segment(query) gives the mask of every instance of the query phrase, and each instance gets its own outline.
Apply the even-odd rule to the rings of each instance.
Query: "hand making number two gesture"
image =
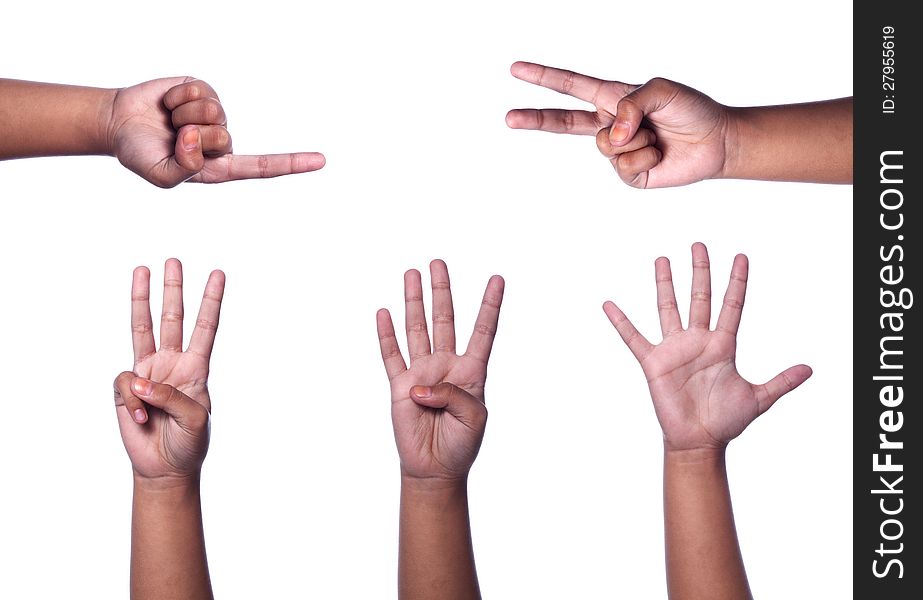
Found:
[[[133,372],[123,372],[115,379],[115,397],[118,420],[122,438],[137,477],[150,479],[197,477],[208,448],[210,403],[207,385],[210,357],[215,338],[226,277],[220,270],[212,272],[206,286],[195,328],[188,347],[183,352],[183,283],[182,266],[178,260],[170,259],[165,263],[163,302],[160,333],[160,349],[155,344],[150,307],[150,271],[145,267],[136,268],[133,275],[131,302],[132,339],[135,359]]]
[[[596,136],[599,151],[608,158],[624,182],[636,188],[651,188],[683,185],[719,176],[724,168],[729,119],[726,107],[694,89],[665,79],[655,78],[641,86],[599,79],[560,69],[518,61],[511,68],[511,73],[517,78],[594,104],[596,111],[555,109],[519,109],[508,112],[507,123],[511,128],[540,130],[548,132]]]
[[[456,355],[456,339],[452,296],[447,268],[442,260],[431,262],[433,329],[431,345],[424,309],[421,275],[417,270],[406,271],[404,280],[409,368],[402,357],[389,311],[382,309],[377,313],[377,326],[382,356],[391,387],[393,425],[404,477],[424,479],[464,479],[477,455],[483,437],[487,416],[484,397],[487,364],[497,327],[504,286],[503,278],[494,275],[489,281],[471,338],[464,354]]]
[[[807,365],[798,365],[784,371],[765,384],[755,386],[742,378],[736,369],[736,338],[745,298],[748,272],[748,258],[739,254],[734,261],[726,294],[715,328],[711,331],[711,283],[709,259],[706,247],[699,242],[692,246],[693,279],[688,327],[683,328],[675,297],[669,260],[663,256],[655,261],[657,296],[663,341],[655,346],[639,333],[619,308],[612,302],[604,303],[604,311],[642,367],[648,382],[656,413],[663,430],[665,447],[669,451],[709,448],[722,449],[779,398],[803,383],[813,373]]]
[[[507,113],[507,123],[510,128],[595,136],[599,151],[608,158],[623,181],[636,188],[655,188],[684,185],[711,178],[726,178],[827,183],[852,183],[853,120],[852,98],[774,106],[728,107],[685,85],[661,78],[655,78],[642,85],[603,80],[560,69],[518,61],[511,66],[511,74],[520,79],[592,103],[596,111],[557,109],[516,109]]]
[[[159,187],[172,187],[184,181],[214,183],[243,179],[272,177],[318,170],[326,164],[323,155],[318,153],[299,153],[253,156],[233,154],[231,137],[227,129],[227,117],[215,91],[207,82],[188,77],[158,79],[118,90],[112,104],[112,114],[108,129],[109,144],[112,152],[124,166]]]

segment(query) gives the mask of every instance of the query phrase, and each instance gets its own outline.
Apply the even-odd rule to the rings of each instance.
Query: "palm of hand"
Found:
[[[172,123],[171,114],[163,104],[163,97],[171,88],[191,80],[187,77],[158,79],[119,90],[114,101],[109,136],[113,153],[125,167],[149,181],[156,180],[154,172],[174,156],[176,133]],[[175,184],[180,181],[162,183]]]
[[[673,450],[710,447],[722,448],[731,440],[737,437],[759,414],[759,404],[752,385],[740,376],[735,365],[736,339],[723,331],[710,331],[706,329],[690,329],[669,335],[640,362],[647,378],[657,416],[662,428],[666,445]]]
[[[655,346],[646,339],[614,303],[606,301],[604,309],[612,324],[641,365],[648,382],[656,413],[663,432],[665,446],[669,450],[721,448],[742,433],[751,422],[771,407],[775,401],[805,381],[813,373],[807,365],[797,365],[783,371],[765,384],[754,385],[742,378],[736,370],[736,338],[745,298],[749,264],[747,257],[741,254],[735,257],[728,286],[715,328],[711,329],[711,277],[707,250],[703,244],[697,243],[692,246],[693,279],[688,329],[684,328],[677,308],[670,264],[664,256],[655,261],[658,303],[663,341]]]
[[[438,352],[414,360],[410,368],[391,380],[392,416],[399,453],[405,474],[416,477],[431,477],[435,474],[448,478],[464,477],[475,458],[483,437],[483,429],[477,430],[464,423],[447,411],[419,405],[410,398],[409,391],[413,385],[433,386],[447,381],[463,389],[482,402],[484,398],[484,385],[486,377],[486,363],[469,356],[459,356],[452,352]]]
[[[143,477],[156,477],[170,475],[182,475],[196,471],[204,458],[208,444],[208,432],[187,431],[165,412],[152,406],[148,406],[149,419],[145,426],[140,427],[126,414],[120,416],[120,427],[123,440],[135,470]],[[210,411],[210,400],[206,384],[209,367],[207,359],[193,353],[168,350],[161,350],[137,363],[134,369],[136,375],[175,387]]]

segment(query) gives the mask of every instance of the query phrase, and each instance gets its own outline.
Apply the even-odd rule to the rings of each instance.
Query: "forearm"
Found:
[[[726,178],[827,183],[853,183],[853,101],[851,97],[833,100],[802,104],[763,107],[729,108],[729,125],[727,134],[726,161],[721,177]]]
[[[667,579],[669,596],[672,600],[738,600],[751,598],[750,592],[736,533],[723,451],[703,450],[701,451],[665,452],[664,465],[664,508]]]
[[[110,154],[107,130],[116,90],[0,79],[0,160],[4,159],[61,155]]]
[[[198,480],[167,483],[157,480],[151,481],[135,477],[132,518],[131,576],[131,599],[137,600],[171,598],[178,600],[209,600],[213,598],[207,565]]]
[[[400,600],[464,600],[480,598],[470,532],[466,482],[449,482],[438,480],[416,480],[402,477],[400,517],[400,541],[398,584]]]

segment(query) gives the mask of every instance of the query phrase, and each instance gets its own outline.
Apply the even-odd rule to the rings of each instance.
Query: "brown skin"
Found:
[[[189,77],[159,79],[120,89],[107,89],[0,79],[0,160],[18,158],[65,155],[114,155],[125,167],[159,187],[169,188],[184,182],[219,183],[233,180],[279,176],[318,170],[326,164],[323,155],[316,153],[300,153],[254,156],[233,154],[225,113],[214,89],[205,82]]]
[[[742,378],[736,368],[736,337],[744,303],[749,266],[745,255],[735,257],[727,290],[715,329],[711,330],[711,280],[708,254],[704,245],[698,243],[692,246],[693,277],[688,326],[684,329],[677,306],[669,261],[662,256],[655,263],[657,297],[663,341],[655,346],[642,336],[614,303],[606,302],[604,311],[642,367],[649,387],[657,416],[664,434],[664,509],[668,592],[671,599],[696,600],[737,600],[751,596],[736,533],[725,464],[725,446],[785,394],[802,384],[812,373],[806,364],[790,367],[765,384],[755,385]]]
[[[137,600],[168,598],[195,600],[210,600],[212,596],[203,533],[199,486],[201,467],[208,449],[210,400],[206,384],[209,372],[209,361],[217,329],[225,280],[222,271],[214,271],[209,278],[189,346],[183,351],[183,323],[182,266],[176,259],[169,259],[164,269],[164,295],[159,350],[155,345],[150,308],[149,270],[143,266],[135,270],[132,285],[132,334],[135,362],[133,371],[120,373],[115,382],[115,404],[122,439],[132,464],[134,487],[132,519],[131,598]]]
[[[377,314],[377,326],[383,360],[390,383],[392,420],[401,466],[400,542],[398,576],[399,599],[404,600],[467,600],[480,598],[471,539],[467,497],[467,476],[481,445],[487,418],[484,395],[487,365],[497,327],[504,286],[503,278],[494,275],[489,281],[471,338],[464,354],[457,355],[452,298],[447,268],[442,260],[434,260],[430,266],[433,295],[433,325],[432,344],[427,329],[420,272],[409,270],[404,277],[409,369],[401,353],[389,312],[383,308]]]
[[[852,98],[793,105],[737,108],[728,107],[685,85],[660,78],[638,85],[603,80],[560,69],[518,61],[511,66],[511,74],[520,79],[594,104],[595,111],[556,109],[517,109],[509,112],[506,119],[510,128],[595,136],[598,149],[611,163],[624,183],[639,188],[680,186],[708,179],[725,178],[826,183],[852,183]]]

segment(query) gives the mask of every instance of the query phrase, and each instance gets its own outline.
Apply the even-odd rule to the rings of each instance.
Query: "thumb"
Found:
[[[410,397],[416,404],[430,408],[443,409],[458,420],[467,426],[477,429],[483,428],[487,418],[487,410],[485,404],[466,391],[450,383],[445,382],[434,386],[426,386],[414,385],[410,391]]]
[[[615,118],[609,133],[610,142],[615,146],[623,146],[638,132],[643,118],[649,114],[661,109],[673,99],[678,85],[673,82],[660,78],[655,78],[624,96],[618,103]]]
[[[803,364],[788,368],[763,385],[755,386],[759,411],[760,415],[770,408],[778,399],[799,386],[807,380],[813,373],[812,369],[808,366]]]
[[[131,384],[131,392],[138,398],[149,404],[162,410],[170,416],[183,428],[192,431],[198,431],[206,427],[209,419],[209,412],[205,407],[172,386],[167,384],[157,383],[143,377],[135,377]]]
[[[146,177],[150,182],[160,187],[167,188],[174,187],[200,172],[204,168],[205,160],[202,148],[201,132],[196,125],[185,125],[177,131],[175,146],[173,156],[166,157],[151,169]]]

